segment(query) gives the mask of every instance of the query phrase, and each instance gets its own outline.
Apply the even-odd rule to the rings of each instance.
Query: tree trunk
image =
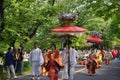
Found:
[[[12,39],[14,40],[11,40],[10,45],[11,48],[12,46],[15,50],[15,45],[16,39]]]
[[[36,26],[32,32],[29,36],[30,40],[36,33],[38,28],[42,23],[41,21],[37,21],[36,25],[34,26]]]
[[[54,6],[55,2],[55,0],[52,1],[52,6]]]
[[[0,23],[1,21],[0,30],[0,34],[4,29],[4,4],[3,6],[4,0],[0,0]],[[0,35],[0,37],[1,37],[1,36]]]

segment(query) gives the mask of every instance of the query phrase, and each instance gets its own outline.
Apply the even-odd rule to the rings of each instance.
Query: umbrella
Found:
[[[67,43],[69,46],[70,39],[69,41],[69,37],[78,35],[82,35],[80,34],[86,31],[86,29],[75,26],[71,24],[73,21],[77,19],[77,15],[75,14],[61,14],[60,16],[59,14],[59,19],[61,23],[62,26],[61,26],[57,28],[51,29],[52,34],[58,36],[63,36],[67,38]],[[69,47],[68,50],[68,65],[70,64],[70,60]],[[70,76],[70,66],[68,66],[68,75]]]
[[[98,37],[94,37],[90,36],[88,38],[87,36],[87,41],[93,43],[102,43],[104,41],[100,38]]]
[[[68,38],[67,42],[68,41],[67,43],[69,43],[70,40],[69,39],[70,36],[74,36],[79,35],[84,32],[86,31],[86,29],[75,26],[71,25],[67,25],[69,26],[66,26],[62,27],[64,26],[57,28],[55,28],[51,30],[52,34],[55,35],[64,36]],[[70,59],[69,48],[68,51],[68,64],[70,64]],[[68,74],[70,77],[70,65],[68,68]]]
[[[74,35],[72,36],[76,35],[80,35],[78,34],[82,33],[86,31],[86,29],[75,26],[71,25],[67,26],[55,28],[51,30],[53,35],[57,35],[55,34],[60,35]]]

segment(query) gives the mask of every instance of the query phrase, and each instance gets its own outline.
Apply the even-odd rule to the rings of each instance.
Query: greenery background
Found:
[[[76,39],[77,38],[70,38],[73,40],[74,46],[83,49],[87,46],[91,46],[91,44],[87,43],[86,38],[86,37],[90,35],[90,31],[96,30],[102,33],[102,38],[105,42],[101,46],[112,48],[114,48],[115,45],[119,45],[120,41],[120,0],[0,0],[0,49],[0,54],[7,50],[8,47],[12,46],[16,48],[20,48],[20,44],[24,44],[25,50],[26,51],[33,48],[33,43],[34,41],[38,41],[40,49],[49,48],[51,43],[55,43],[57,44],[57,48],[60,49],[61,45],[60,38],[53,38],[51,33],[51,29],[53,28],[60,27],[60,22],[59,24],[58,16],[62,13],[73,13],[78,15],[78,19],[73,23],[77,26],[79,26],[87,29],[86,33],[84,34],[80,37]],[[24,70],[30,72],[30,66],[28,62],[27,62],[23,64],[25,65]],[[4,73],[1,78],[5,77]]]
[[[120,29],[120,1],[118,0],[3,0],[4,2],[2,3],[4,8],[3,13],[4,11],[4,17],[1,17],[0,20],[0,46],[0,52],[3,53],[3,51],[7,51],[7,48],[10,46],[14,46],[12,47],[19,48],[20,43],[23,43],[25,47],[25,50],[28,50],[32,48],[33,47],[33,43],[34,41],[38,41],[39,42],[39,46],[41,49],[45,48],[49,48],[50,44],[52,43],[56,43],[58,47],[58,50],[61,46],[61,43],[59,38],[52,38],[51,35],[51,29],[53,28],[60,27],[60,24],[58,19],[58,15],[62,13],[74,13],[78,15],[78,20],[77,20],[73,23],[77,26],[79,26],[87,29],[87,31],[83,36],[73,40],[74,42],[74,46],[82,48],[85,46],[89,46],[90,45],[86,42],[86,38],[89,34],[90,36],[90,31],[95,30],[100,32],[103,34],[102,38],[104,41],[103,45],[107,47],[113,48],[114,46],[119,44],[120,42],[120,35],[119,37]],[[5,23],[4,24],[4,25],[1,24]]]

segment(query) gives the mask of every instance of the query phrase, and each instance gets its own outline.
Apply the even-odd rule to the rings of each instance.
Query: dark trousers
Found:
[[[24,62],[20,61],[18,63],[19,67],[18,65],[18,71],[21,75],[23,71],[23,63]]]

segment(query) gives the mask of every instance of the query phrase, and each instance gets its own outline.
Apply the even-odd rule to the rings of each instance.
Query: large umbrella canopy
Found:
[[[104,41],[100,38],[98,37],[94,37],[91,36],[87,37],[87,39],[88,42],[97,43],[102,43]]]
[[[51,31],[53,35],[58,35],[62,36],[60,35],[65,36],[68,38],[67,43],[69,43],[69,38],[68,37],[72,35],[72,36],[79,35],[81,33],[85,32],[86,30],[86,29],[75,26],[71,25],[67,25],[69,26],[60,26],[62,27],[52,29]],[[68,50],[68,55],[69,53],[68,58],[68,64],[70,64],[70,59],[69,48]],[[68,74],[70,77],[70,67],[68,67]]]
[[[59,20],[62,21],[62,26],[61,26],[58,28],[51,29],[52,34],[55,35],[59,35],[57,36],[61,35],[59,36],[64,36],[68,38],[68,40],[66,40],[68,44],[69,47],[69,44],[69,36],[73,35],[72,36],[80,35],[80,33],[82,33],[86,31],[86,29],[75,26],[70,23],[72,22],[76,19],[76,15],[72,14],[62,14],[59,16]],[[70,68],[69,63],[70,65],[70,59],[69,48],[68,49],[68,74],[70,77]]]
[[[67,26],[61,27],[58,28],[55,28],[51,30],[53,35],[55,34],[60,35],[80,35],[78,34],[82,33],[86,31],[86,29],[75,26],[71,25]]]

